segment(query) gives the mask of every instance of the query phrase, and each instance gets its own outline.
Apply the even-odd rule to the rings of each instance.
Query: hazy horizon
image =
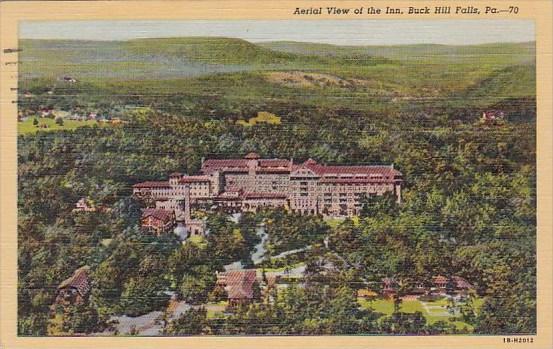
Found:
[[[123,21],[100,20],[96,21],[22,21],[19,27],[20,39],[52,39],[103,41],[123,41],[150,38],[211,37],[240,38],[253,43],[277,41],[288,41],[352,46],[437,44],[442,45],[473,45],[497,43],[518,43],[535,41],[534,22],[527,20],[346,20],[322,20],[318,21],[296,20],[247,20],[225,21],[218,20],[160,21]]]
[[[399,44],[393,44],[387,45],[383,44],[379,45],[370,45],[332,44],[320,42],[291,40],[279,40],[257,41],[251,41],[240,38],[228,36],[175,36],[171,37],[162,37],[140,38],[122,40],[76,39],[45,38],[20,38],[20,40],[33,40],[56,41],[79,41],[88,42],[92,41],[105,42],[120,42],[136,40],[155,39],[167,39],[190,38],[208,38],[231,39],[240,39],[254,44],[286,42],[286,43],[309,44],[318,44],[336,46],[357,46],[361,47],[366,46],[409,46],[426,45],[449,46],[476,46],[483,45],[506,44],[514,44],[535,43],[535,40],[521,41],[498,41],[475,44],[444,44],[425,42],[427,43]]]

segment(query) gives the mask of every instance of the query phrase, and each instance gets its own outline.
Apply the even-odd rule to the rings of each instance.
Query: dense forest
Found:
[[[224,334],[431,334],[460,333],[449,322],[428,323],[419,312],[403,312],[398,305],[390,316],[358,306],[355,290],[393,276],[404,285],[439,274],[463,276],[476,286],[475,296],[484,301],[477,309],[468,301],[462,311],[463,320],[478,334],[536,333],[536,128],[534,43],[458,48],[408,47],[395,51],[391,48],[309,47],[302,51],[298,43],[253,44],[232,40],[228,45],[239,45],[234,54],[220,53],[221,42],[194,39],[117,43],[91,63],[86,51],[97,52],[97,43],[87,43],[82,50],[70,42],[40,41],[22,42],[24,75],[20,83],[20,110],[23,117],[32,117],[42,108],[75,112],[95,112],[123,119],[126,123],[106,127],[98,125],[20,135],[18,139],[18,330],[20,335],[45,335],[54,333],[50,319],[57,286],[80,266],[90,265],[94,283],[88,303],[66,309],[56,333],[87,333],[104,331],[112,314],[138,316],[167,306],[169,290],[196,307],[163,327],[165,335]],[[159,179],[174,171],[196,174],[203,157],[240,157],[252,150],[268,158],[314,159],[326,164],[393,164],[405,178],[402,204],[383,198],[365,201],[362,216],[331,225],[320,217],[302,217],[280,210],[243,215],[237,223],[222,214],[208,213],[209,234],[202,244],[181,244],[174,235],[157,237],[140,230],[140,203],[131,197],[133,183]],[[214,298],[215,273],[236,260],[251,266],[250,253],[259,239],[254,226],[267,221],[268,255],[311,245],[301,256],[306,266],[304,283],[259,299],[224,318],[210,318],[201,305]],[[42,71],[36,57],[52,59],[52,44],[64,49],[72,71],[61,71],[62,63]],[[76,214],[72,209],[82,196],[109,210]],[[262,110],[278,116],[279,122],[247,125],[236,121],[253,118]],[[154,63],[134,79],[126,75],[146,56]],[[93,63],[115,60],[114,73],[93,71]],[[488,110],[502,110],[504,117],[488,122],[480,118]],[[202,68],[190,73],[169,69],[185,63]],[[414,58],[437,51],[428,65]],[[75,76],[76,82],[59,81],[58,75]],[[143,50],[158,45],[158,57]]]

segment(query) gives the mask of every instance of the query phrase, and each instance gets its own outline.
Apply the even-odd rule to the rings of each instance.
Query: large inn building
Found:
[[[401,201],[402,174],[391,166],[327,166],[310,159],[300,164],[294,164],[292,160],[284,159],[261,159],[256,153],[250,153],[242,159],[210,159],[203,161],[199,175],[191,176],[175,173],[170,175],[168,181],[155,181],[139,183],[133,186],[133,194],[139,198],[149,198],[156,202],[156,208],[176,211],[184,200],[191,205],[203,204],[222,208],[230,212],[253,211],[263,207],[285,207],[293,212],[304,214],[321,214],[327,216],[350,216],[358,214],[361,207],[361,199],[365,196],[382,195],[387,192],[394,193],[398,202]]]

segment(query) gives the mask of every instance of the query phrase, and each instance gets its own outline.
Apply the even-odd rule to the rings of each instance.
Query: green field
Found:
[[[345,221],[345,219],[343,218],[335,218],[329,217],[324,219],[325,223],[329,225],[331,228],[335,228]],[[357,216],[355,216],[351,218],[351,219],[354,225],[357,226],[360,224],[360,218]]]
[[[190,236],[186,241],[187,241],[193,244],[198,247],[203,248],[204,248],[207,246],[207,242],[205,238],[199,235],[192,235],[194,236]]]
[[[470,331],[473,331],[473,326],[460,320],[450,321],[451,314],[447,313],[447,300],[444,298],[434,301],[428,302],[424,302],[417,300],[402,301],[400,311],[408,313],[421,312],[429,324],[432,324],[439,321],[444,321],[452,323],[460,330],[464,328]],[[358,298],[358,302],[362,308],[372,309],[377,312],[386,315],[391,315],[394,310],[394,304],[392,300],[386,299],[367,300],[363,298]],[[477,310],[483,304],[483,299],[479,298],[475,300],[475,306]],[[426,304],[426,307],[422,304]]]
[[[225,317],[224,312],[226,308],[228,305],[228,301],[218,301],[220,302],[206,303],[205,307],[207,311],[207,318],[210,319],[224,318]]]
[[[33,118],[29,118],[26,120],[18,123],[18,134],[32,134],[41,131],[48,132],[52,131],[67,130],[73,130],[79,127],[88,126],[95,126],[100,127],[98,122],[94,120],[79,121],[75,120],[65,120],[61,126],[56,123],[54,119],[46,118],[41,118],[36,120],[40,121],[38,126],[33,125]],[[41,128],[40,125],[46,125],[48,128]]]
[[[264,123],[268,124],[277,125],[281,124],[281,118],[271,113],[265,112],[258,112],[257,116],[249,119],[250,120],[238,120],[237,123],[243,126],[248,127],[254,126],[259,123]]]

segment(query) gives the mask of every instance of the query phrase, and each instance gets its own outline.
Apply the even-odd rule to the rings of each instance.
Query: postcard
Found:
[[[228,1],[121,1],[105,2],[2,2],[1,170],[1,348],[186,347],[197,348],[360,348],[379,347],[402,348],[551,348],[552,232],[551,2],[544,1],[406,1],[288,1],[278,2]]]

